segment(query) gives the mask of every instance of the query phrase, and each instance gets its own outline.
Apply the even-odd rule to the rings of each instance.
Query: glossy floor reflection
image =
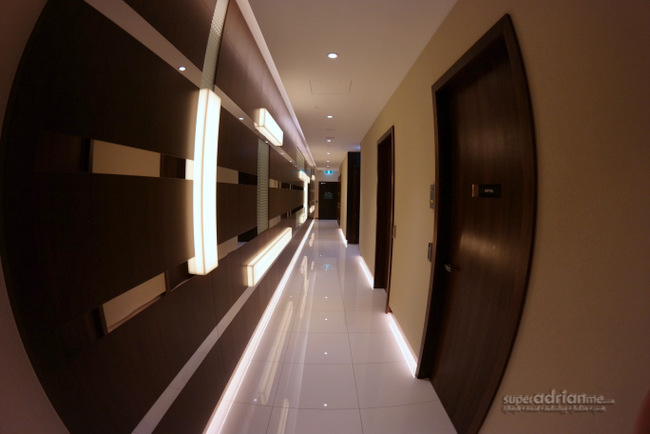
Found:
[[[455,433],[454,429],[429,381],[414,379],[389,328],[387,316],[384,312],[386,292],[382,290],[373,290],[364,274],[357,246],[345,246],[335,221],[317,221],[254,355],[221,432],[228,433],[310,433],[373,433]]]

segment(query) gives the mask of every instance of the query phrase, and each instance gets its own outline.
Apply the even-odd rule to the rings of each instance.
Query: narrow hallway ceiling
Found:
[[[256,18],[315,161],[318,169],[337,169],[348,151],[358,151],[361,140],[457,0],[248,0]],[[329,52],[339,56],[333,60],[328,57]]]

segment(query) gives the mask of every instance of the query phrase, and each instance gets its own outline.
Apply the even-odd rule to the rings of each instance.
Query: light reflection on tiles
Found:
[[[385,313],[386,293],[382,290],[372,290],[372,281],[355,245],[344,246],[335,221],[317,221],[303,253],[286,286],[239,391],[234,400],[235,404],[223,426],[222,433],[267,433],[282,434],[305,433],[386,433],[391,432],[454,433],[454,430],[429,381],[414,379],[393,336]]]

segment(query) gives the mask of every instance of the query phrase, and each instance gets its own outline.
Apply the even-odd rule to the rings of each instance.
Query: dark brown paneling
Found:
[[[218,166],[227,168],[253,175],[257,175],[258,136],[254,133],[244,124],[226,110],[221,109],[219,141]]]
[[[298,169],[275,150],[271,149],[269,153],[269,159],[270,163],[269,172],[269,178],[275,180],[283,182],[281,183],[294,184],[302,184],[298,177]]]
[[[185,0],[181,2],[170,0],[159,0],[154,2],[145,0],[124,0],[177,48],[196,66],[202,70],[203,63],[216,0]]]
[[[220,261],[219,267],[207,276],[187,276],[183,265],[193,254],[191,208],[192,182],[180,179],[182,160],[192,158],[197,89],[179,73],[81,0],[49,1],[21,61],[7,109],[1,144],[2,235],[0,245],[7,287],[20,333],[36,372],[54,406],[71,432],[131,432],[176,374],[245,289],[242,266],[246,257],[269,240],[260,235]],[[162,178],[88,174],[88,140],[101,140],[163,153]],[[224,356],[214,356],[228,378],[249,335],[297,245],[295,238],[257,288],[258,293],[246,305],[231,329],[232,337],[220,343]],[[107,335],[98,326],[98,309],[104,302],[161,273],[168,275],[171,291]],[[245,150],[240,148],[238,127],[226,120],[221,153],[235,156],[227,166],[256,173],[256,143],[247,132]],[[220,206],[220,213],[237,207],[241,222],[253,221],[255,211],[250,211],[253,186],[235,186],[237,197],[220,191],[229,202]],[[259,75],[248,82],[245,67],[238,79],[248,86],[259,79],[259,84],[247,93],[253,107],[264,106],[281,113],[261,92],[273,87],[272,81]],[[163,4],[160,9],[185,14],[184,7]],[[170,39],[181,37],[164,28],[167,24],[154,24]],[[285,130],[289,151],[296,131]],[[223,383],[215,383],[215,396],[221,393]],[[296,202],[292,195],[285,207],[290,210]],[[174,23],[186,23],[186,17],[174,17]],[[285,115],[278,114],[278,123],[286,123]],[[153,22],[159,18],[140,12]],[[302,191],[286,191],[297,198]],[[285,159],[281,170],[291,170]],[[193,33],[188,44],[198,37]]]
[[[37,148],[35,154],[34,171],[39,172],[69,173],[90,172],[91,148],[90,140],[64,133],[49,131],[41,131],[37,141]]]
[[[303,197],[304,193],[303,190],[292,190],[272,188],[269,191],[269,218],[271,219],[284,214],[298,207],[302,206]]]
[[[261,54],[238,6],[235,2],[230,2],[225,23],[216,76],[216,85],[222,90],[240,107],[252,118],[256,109],[267,108],[284,133],[284,141],[283,150],[295,160],[297,160],[298,144],[301,140],[300,135]]]
[[[231,370],[224,365],[223,345],[218,342],[207,355],[195,373],[190,379],[164,416],[154,431],[155,434],[202,433],[230,377]]]
[[[257,186],[248,185],[220,183],[217,184],[217,207],[218,217],[217,221],[218,225],[217,232],[219,243],[226,241],[256,227],[257,223],[256,217],[257,195]]]
[[[17,121],[8,125],[18,125],[33,133],[41,131],[62,132],[83,138],[97,139],[144,149],[184,158],[192,159],[195,114],[198,93],[196,87],[178,72],[84,2],[72,0],[49,2],[24,54],[7,113]],[[36,137],[29,137],[28,141],[35,143]]]
[[[43,380],[50,397],[71,432],[91,432],[102,433],[131,432],[200,344],[217,323],[211,305],[210,278],[197,276],[160,300],[100,340],[90,349],[69,360],[63,367],[44,376]]]
[[[85,174],[43,174],[34,177],[31,185],[34,196],[24,196],[13,208],[17,213],[6,211],[5,224],[15,229],[6,234],[7,245],[12,248],[6,263],[13,272],[14,284],[22,290],[15,292],[15,300],[21,312],[30,312],[22,319],[30,329],[45,329],[56,326],[88,312],[105,302],[193,256],[191,209],[192,183],[184,180]],[[30,215],[25,221],[21,216]]]
[[[239,361],[247,344],[280,280],[307,229],[307,225],[303,225],[296,233],[290,243],[264,277],[248,300],[219,339],[164,417],[154,432],[158,433],[201,432],[204,428],[216,406],[234,369]],[[243,247],[228,255],[213,274],[215,281],[229,270],[236,268],[234,264],[242,264],[270,239],[278,233],[285,223],[262,234]],[[236,285],[243,280],[243,273],[238,278],[231,277],[230,283]],[[227,302],[229,306],[238,298],[240,293]],[[215,296],[225,288],[214,287]],[[242,432],[246,432],[246,427],[241,427]],[[241,286],[242,292],[245,287]]]
[[[160,172],[160,176],[163,177],[185,179],[186,177],[186,164],[187,160],[183,158],[174,157],[165,154],[161,154]]]

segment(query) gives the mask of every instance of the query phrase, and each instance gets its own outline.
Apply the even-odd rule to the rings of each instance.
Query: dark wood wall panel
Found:
[[[297,161],[298,145],[301,138],[288,110],[272,77],[238,6],[235,2],[231,2],[228,9],[220,51],[216,77],[216,85],[223,91],[250,116],[254,117],[254,110],[262,107],[267,108],[284,132],[284,141],[283,150]]]
[[[270,163],[269,176],[271,179],[278,180],[285,183],[298,184],[302,186],[302,182],[298,177],[298,168],[285,159],[283,156],[271,149],[270,156]]]
[[[167,0],[154,2],[146,0],[124,0],[128,4],[142,16],[191,61],[199,69],[203,69],[203,62],[214,10],[217,0],[193,0],[175,1]]]
[[[56,327],[99,306],[111,299],[193,256],[191,209],[192,184],[184,180],[85,174],[49,175],[44,174],[34,177],[32,186],[35,196],[23,198],[22,203],[15,205],[25,214],[31,214],[31,218],[25,221],[18,215],[8,214],[6,223],[22,229],[6,234],[7,245],[15,246],[8,263],[16,270],[30,270],[14,275],[15,283],[23,289],[14,296],[23,311],[32,313],[22,321],[32,330]]]
[[[234,116],[222,108],[221,112],[219,141],[218,166],[224,167],[254,175],[257,175],[258,136]]]
[[[194,123],[198,93],[196,87],[171,66],[165,63],[125,32],[80,0],[61,0],[56,2],[49,2],[25,52],[20,69],[25,73],[17,75],[13,100],[9,107],[15,116],[21,118],[22,126],[34,132],[41,130],[69,133],[79,137],[103,140],[185,158],[193,158]]]
[[[193,159],[194,124],[198,91],[187,79],[81,0],[49,1],[26,49],[11,94],[1,140],[2,235],[0,242],[4,273],[15,317],[36,373],[58,413],[71,432],[130,433],[204,339],[246,289],[242,265],[283,227],[294,225],[288,218],[220,260],[219,267],[207,276],[185,276],[185,262],[194,255],[192,233],[192,182],[183,179],[183,159]],[[218,373],[204,389],[189,385],[186,394],[197,396],[174,406],[168,420],[205,420],[205,410],[211,412],[305,229],[304,225],[259,285],[200,372]],[[268,107],[285,130],[285,150],[295,153],[296,129],[288,124],[286,109],[247,29],[231,34],[231,47],[221,53],[233,60],[220,62],[221,73],[235,77],[230,84],[241,107]],[[198,45],[214,0],[147,4],[140,0],[128,0],[129,4],[196,63],[206,44]],[[154,151],[171,157],[163,159],[164,178],[91,174],[88,170],[91,139],[101,140]],[[102,330],[99,310],[104,302],[163,272],[175,283],[161,298],[108,334]],[[256,185],[218,185],[219,239],[256,226]],[[218,164],[254,176],[257,172],[257,134],[245,128],[231,115],[223,111]],[[302,204],[302,190],[273,189],[271,205],[285,213]],[[274,158],[270,169],[284,184],[299,184],[296,168],[282,158]],[[201,399],[212,402],[195,408],[183,404]],[[200,373],[191,383],[207,381]]]
[[[295,234],[289,245],[285,249],[259,284],[254,293],[217,342],[164,417],[154,432],[158,433],[199,432],[203,430],[218,402],[230,376],[242,355],[246,345],[293,256],[307,230],[307,225],[303,225]],[[286,226],[287,222],[262,234],[234,254],[239,256],[235,261],[241,264],[244,258],[249,256]],[[232,259],[230,254],[225,260]]]
[[[301,190],[271,189],[269,191],[269,218],[271,219],[288,212],[298,207],[302,206],[304,192]]]
[[[217,209],[218,217],[217,221],[218,225],[217,229],[218,241],[220,243],[228,240],[256,227],[257,223],[256,215],[257,209],[257,186],[239,184],[217,183]]]
[[[211,305],[210,279],[203,277],[195,277],[175,291],[169,294],[134,318],[100,340],[96,346],[72,359],[62,368],[46,379],[50,396],[72,432],[89,432],[87,427],[93,427],[91,432],[102,433],[131,432],[140,420],[217,323]],[[71,401],[69,393],[72,384],[76,393]]]

